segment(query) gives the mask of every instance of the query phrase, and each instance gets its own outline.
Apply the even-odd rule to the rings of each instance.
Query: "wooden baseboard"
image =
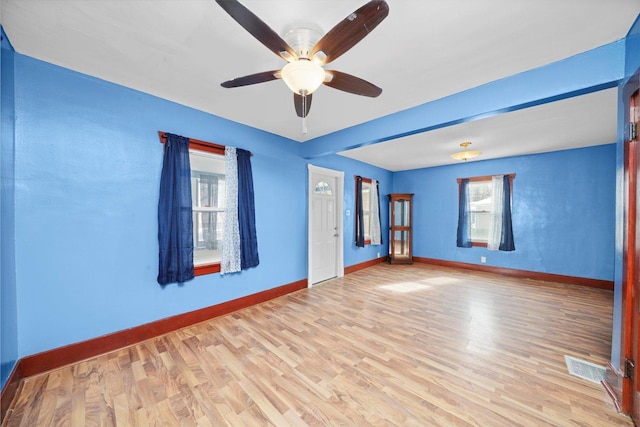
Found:
[[[212,306],[174,316],[107,335],[61,347],[25,357],[19,360],[2,390],[1,399],[1,419],[3,419],[17,391],[22,379],[55,369],[150,339],[186,327],[245,308],[303,289],[307,288],[307,280],[303,279],[292,283]]]
[[[465,269],[500,274],[506,276],[519,278],[554,282],[591,287],[614,291],[614,282],[605,280],[587,278],[522,270],[459,262],[419,257],[413,257],[414,262],[454,268]]]
[[[349,266],[344,269],[344,274],[348,274],[367,268],[377,264],[385,262],[387,259],[387,257],[381,257],[379,258],[378,258],[367,261],[357,264]]]

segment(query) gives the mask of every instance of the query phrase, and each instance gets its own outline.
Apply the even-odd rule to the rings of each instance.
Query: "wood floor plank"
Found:
[[[405,426],[632,426],[630,419],[618,414],[603,387],[568,374],[563,355],[569,355],[605,366],[611,347],[612,291],[504,277],[421,264],[403,266],[379,264],[341,278],[91,359],[25,380],[1,426],[140,426],[151,425],[210,426],[390,425]]]

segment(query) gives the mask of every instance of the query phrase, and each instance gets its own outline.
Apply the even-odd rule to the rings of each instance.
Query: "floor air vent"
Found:
[[[566,355],[565,354],[565,359],[568,370],[570,374],[595,383],[599,383],[606,379],[606,367],[598,365],[579,359]]]

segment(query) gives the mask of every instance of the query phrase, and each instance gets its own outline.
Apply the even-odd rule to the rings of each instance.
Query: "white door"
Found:
[[[308,221],[309,233],[309,286],[331,278],[343,276],[342,245],[342,199],[343,173],[309,165],[309,217]]]

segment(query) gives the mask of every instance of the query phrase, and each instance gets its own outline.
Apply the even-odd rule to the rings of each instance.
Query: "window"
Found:
[[[487,180],[469,182],[469,193],[470,215],[471,224],[470,231],[470,236],[473,243],[487,243],[491,218],[492,200],[492,185],[491,178]]]
[[[458,179],[460,199],[458,233],[458,246],[462,247],[477,246],[486,247],[490,249],[513,250],[513,233],[511,227],[511,188],[515,174],[484,176]],[[508,180],[508,183],[503,185],[503,180]],[[466,193],[462,194],[466,187]]]
[[[371,180],[367,179],[363,179],[362,186],[362,204],[363,214],[364,234],[365,244],[370,244],[371,242],[371,201]]]
[[[333,195],[332,194],[332,190],[330,185],[326,182],[320,181],[322,182],[317,183],[313,191],[317,194]]]
[[[225,165],[224,156],[194,149],[190,149],[192,201],[194,250],[194,267],[217,263],[221,262],[224,218],[225,184],[225,177],[224,173]]]
[[[224,217],[225,185],[225,169],[224,146],[197,140],[190,139],[189,151],[191,170],[194,259],[194,272],[195,276],[220,272],[220,266],[222,251]]]

